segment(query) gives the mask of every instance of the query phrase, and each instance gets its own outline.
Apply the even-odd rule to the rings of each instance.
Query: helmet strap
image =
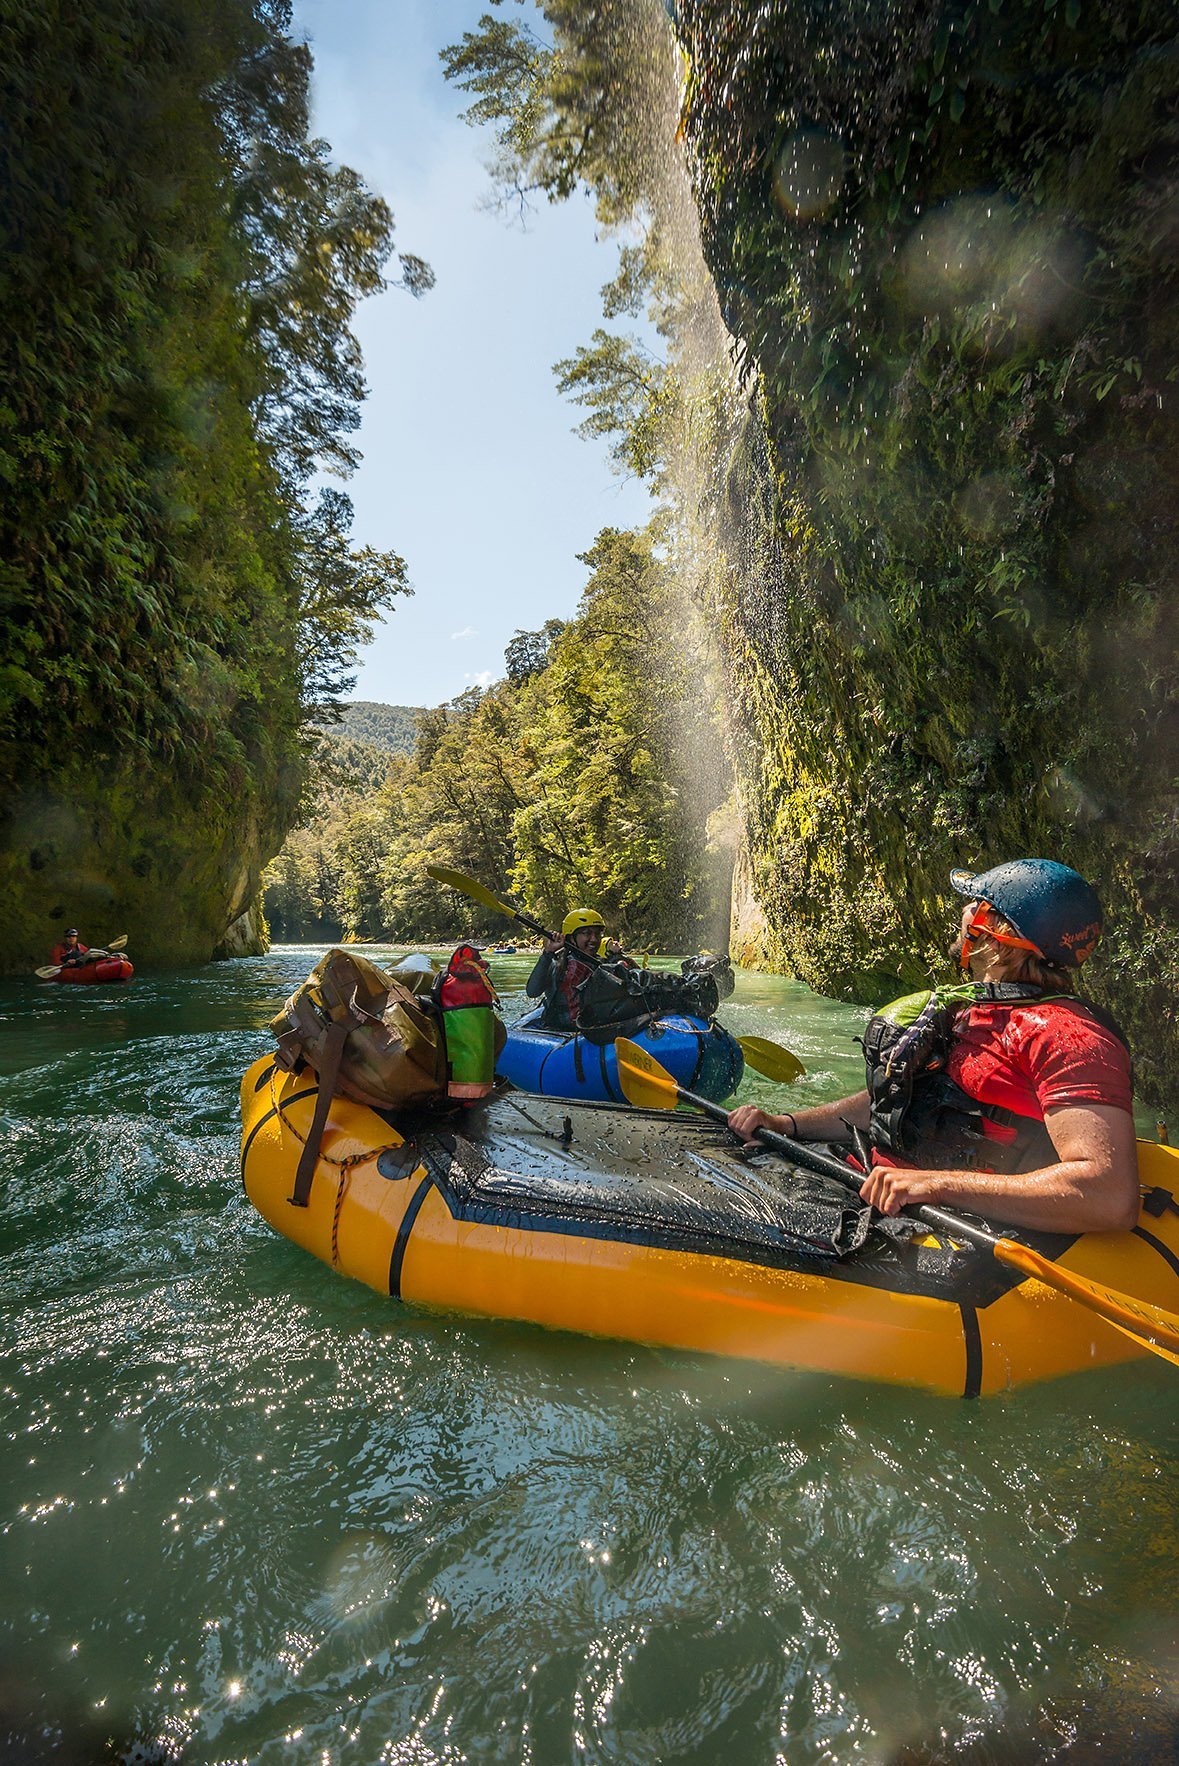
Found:
[[[986,935],[998,943],[1034,954],[1043,960],[1044,953],[1032,942],[1017,935],[998,930],[994,923],[995,911],[989,904],[984,903],[980,910],[968,924],[967,934]],[[964,940],[962,966],[967,968],[969,960],[969,936]]]

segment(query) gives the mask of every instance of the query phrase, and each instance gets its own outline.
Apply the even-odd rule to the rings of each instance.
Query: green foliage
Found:
[[[418,708],[389,706],[373,702],[353,702],[339,707],[330,721],[311,725],[309,764],[301,815],[264,875],[266,913],[274,935],[283,940],[307,938],[339,940],[359,927],[371,929],[381,924],[381,871],[373,850],[381,838],[380,799],[396,762],[413,754],[423,713]]]
[[[636,42],[636,12],[627,0],[543,0],[538,9],[551,34],[542,38],[529,22],[483,14],[476,29],[441,53],[446,77],[473,99],[465,115],[470,123],[495,128],[500,156],[493,168],[502,201],[526,207],[530,197],[542,192],[551,202],[567,198],[581,185],[595,191],[603,221],[628,217],[642,197],[641,174],[646,158],[642,147],[653,140],[649,105],[645,104],[647,68],[642,51],[668,54],[666,35],[645,33]]]
[[[291,525],[296,538],[295,561],[297,591],[298,673],[301,705],[305,708],[333,707],[355,682],[350,666],[358,650],[371,639],[373,621],[382,609],[389,609],[397,596],[411,593],[403,560],[396,554],[379,552],[370,546],[355,552],[348,542],[353,510],[349,499],[334,489],[324,488],[313,510],[297,509]]]
[[[699,260],[681,247],[696,225],[683,187],[661,170],[675,125],[675,50],[663,13],[651,0],[545,0],[538,8],[551,34],[542,40],[529,23],[483,16],[478,29],[442,53],[447,77],[474,98],[467,120],[494,127],[498,152],[491,171],[501,203],[525,209],[537,193],[557,202],[580,188],[592,191],[602,228],[627,231],[616,277],[602,292],[605,317],[646,315],[671,348],[667,362],[634,337],[598,328],[590,343],[554,366],[560,388],[589,412],[578,431],[587,439],[610,438],[612,458],[619,470],[661,484],[686,406],[698,392],[677,346],[692,331],[694,304],[714,299],[705,277],[693,279],[687,266]]]
[[[561,636],[531,698],[530,765],[527,799],[513,816],[515,887],[554,923],[574,899],[595,905],[628,940],[677,948],[718,937],[718,899],[704,846],[703,825],[728,790],[699,658],[686,632],[677,587],[655,550],[656,534],[604,531],[583,560],[593,572],[577,620]]]
[[[634,340],[599,328],[594,332],[591,346],[580,346],[573,357],[555,364],[559,390],[589,409],[590,414],[577,428],[585,439],[614,437],[611,453],[616,465],[640,478],[653,477],[662,457],[665,368]]]
[[[335,738],[333,745],[336,749],[349,743],[390,754],[411,755],[416,745],[421,709],[413,706],[393,706],[367,701],[348,701],[336,709],[329,726],[324,733]]]
[[[723,939],[727,907],[726,881],[700,830],[728,788],[712,707],[701,684],[708,674],[685,620],[678,590],[660,557],[660,534],[604,531],[584,560],[592,572],[577,617],[568,624],[550,620],[542,633],[518,633],[515,672],[487,692],[473,688],[449,705],[422,715],[413,759],[393,757],[382,791],[334,796],[287,845],[271,872],[266,911],[280,936],[318,936],[333,912],[348,937],[411,939],[504,932],[504,924],[429,881],[424,867],[436,862],[474,875],[495,892],[512,897],[549,924],[561,918],[572,899],[592,901],[629,941],[675,947]]]
[[[676,16],[690,67],[683,112],[710,262],[730,329],[742,340],[761,419],[733,467],[724,526],[735,573],[723,608],[757,890],[797,972],[824,991],[868,997],[936,966],[946,913],[948,865],[1034,852],[1063,857],[1094,877],[1112,912],[1112,934],[1091,979],[1137,1033],[1141,1074],[1157,1096],[1171,1088],[1178,1047],[1166,1032],[1179,972],[1160,935],[1173,918],[1179,730],[1174,607],[1178,417],[1172,374],[1179,334],[1172,167],[1179,142],[1179,81],[1173,10],[1098,0],[1082,9],[1032,0],[963,0],[914,12],[803,0],[687,0]]]
[[[542,672],[551,658],[554,644],[565,628],[565,622],[550,618],[539,631],[527,631],[517,628],[513,637],[505,647],[504,655],[506,676],[509,681],[518,684],[535,674]]]
[[[365,391],[360,350],[349,329],[358,300],[385,289],[384,266],[392,248],[393,222],[387,203],[367,190],[352,169],[331,165],[328,143],[308,138],[310,51],[287,36],[291,9],[286,0],[258,6],[263,33],[232,66],[218,92],[223,136],[229,156],[234,198],[234,234],[242,250],[248,331],[263,373],[255,410],[281,474],[291,485],[302,485],[320,465],[348,472],[360,457],[345,438],[356,428]],[[433,285],[432,271],[418,258],[401,254],[401,284],[416,297]]]
[[[350,685],[349,663],[371,620],[406,588],[402,560],[350,548],[348,499],[330,491],[304,511],[303,488],[319,466],[347,467],[363,383],[350,323],[357,299],[380,287],[392,237],[389,210],[307,135],[309,52],[290,40],[286,0],[111,0],[100,9],[12,0],[0,18],[5,91],[0,228],[0,752],[0,849],[17,864],[10,890],[42,899],[57,875],[30,876],[15,828],[30,828],[68,770],[77,808],[99,798],[113,773],[141,769],[145,795],[176,785],[250,866],[291,820],[300,792],[299,730],[309,710],[330,705]],[[118,854],[79,835],[54,860],[73,876],[117,871]],[[415,293],[430,282],[424,265],[403,259],[402,279]],[[89,775],[68,766],[75,753],[88,757]]]

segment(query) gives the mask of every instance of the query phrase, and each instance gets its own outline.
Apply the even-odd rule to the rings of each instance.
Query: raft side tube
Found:
[[[280,1233],[378,1291],[437,1308],[908,1386],[955,1397],[991,1393],[1092,1367],[1116,1365],[1149,1352],[1084,1308],[975,1251],[924,1236],[899,1254],[874,1232],[862,1252],[822,1260],[786,1241],[773,1250],[774,1185],[788,1222],[794,1167],[766,1158],[751,1172],[721,1130],[692,1118],[530,1098],[525,1122],[505,1097],[459,1119],[460,1125],[399,1118],[406,1132],[376,1112],[341,1098],[333,1099],[307,1210],[287,1201],[316,1100],[314,1075],[276,1073],[270,1060],[256,1063],[243,1082],[243,1176],[250,1201]],[[1136,1232],[1055,1239],[1056,1262],[1155,1304],[1179,1311],[1179,1209],[1149,1198]],[[694,1175],[705,1203],[715,1176],[726,1210],[753,1211],[745,1243],[723,1249],[658,1241],[648,1211],[626,1204],[627,1183],[644,1188],[644,1170],[678,1190]],[[1179,1187],[1179,1152],[1140,1146],[1143,1183],[1170,1199]],[[584,1218],[574,1213],[579,1185],[586,1189]],[[457,1175],[438,1148],[457,1148]]]

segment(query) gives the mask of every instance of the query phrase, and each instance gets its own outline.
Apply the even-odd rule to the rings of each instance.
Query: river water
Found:
[[[286,946],[263,958],[138,979],[121,992],[8,982],[0,988],[0,1395],[0,1761],[156,1761],[437,1766],[602,1762],[626,1766],[839,1762],[1173,1761],[1179,1750],[1179,1642],[1175,1577],[1179,1370],[1156,1359],[968,1405],[869,1385],[406,1310],[340,1277],[272,1233],[245,1202],[238,1175],[238,1078],[268,1045],[267,1021],[320,952]],[[778,979],[744,972],[724,1016],[736,1029],[788,1041],[811,1070],[782,1106],[857,1085],[859,1013]],[[503,959],[495,970],[511,1010],[531,959]]]

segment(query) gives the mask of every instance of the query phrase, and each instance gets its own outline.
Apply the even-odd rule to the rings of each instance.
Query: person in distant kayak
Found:
[[[563,1030],[576,1029],[581,1015],[580,990],[595,968],[605,929],[605,922],[600,914],[589,908],[575,908],[565,916],[560,935],[545,939],[542,951],[526,984],[526,994],[531,998],[545,998],[543,1021],[546,1027]]]
[[[54,946],[51,954],[50,961],[61,966],[74,966],[82,963],[85,959],[89,948],[79,943],[77,927],[69,927],[65,932],[62,941]]]
[[[833,1103],[775,1117],[749,1105],[731,1112],[728,1123],[745,1140],[763,1125],[795,1139],[845,1141],[850,1131],[866,1173],[860,1195],[889,1216],[909,1205],[944,1204],[1031,1229],[1071,1233],[1131,1229],[1138,1219],[1139,1199],[1130,1056],[1124,1036],[1109,1014],[1072,992],[1077,971],[1092,952],[1102,931],[1102,912],[1093,888],[1072,868],[1049,860],[1018,859],[976,875],[955,869],[950,885],[967,899],[952,952],[970,981],[897,1001],[871,1018],[864,1034],[868,1089]]]

